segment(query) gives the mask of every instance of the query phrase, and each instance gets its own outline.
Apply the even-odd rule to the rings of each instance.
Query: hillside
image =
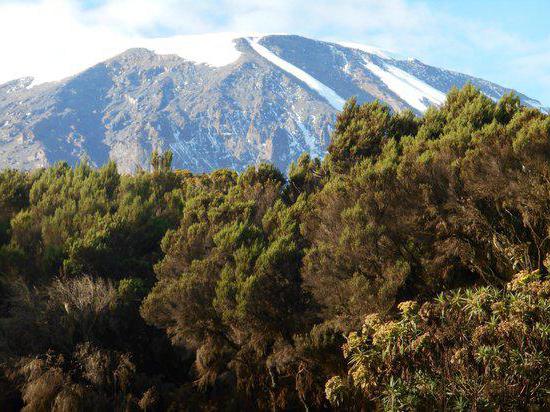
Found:
[[[379,99],[396,111],[409,109],[419,116],[430,106],[441,104],[446,93],[454,86],[459,88],[470,82],[495,101],[510,90],[491,82],[427,65],[415,59],[404,59],[369,46],[324,42],[293,35],[244,36],[234,35],[203,35],[151,40],[68,78],[34,84],[32,78],[24,78],[0,85],[0,168],[32,169],[53,164],[60,159],[73,164],[85,156],[93,166],[101,166],[110,159],[116,161],[121,171],[130,172],[147,166],[152,150],[174,151],[174,167],[198,172],[204,172],[226,167],[238,170],[263,161],[271,162],[284,171],[303,151],[315,156],[324,156],[336,116],[346,100],[355,95],[360,104]],[[539,102],[520,94],[522,104],[539,108]]]

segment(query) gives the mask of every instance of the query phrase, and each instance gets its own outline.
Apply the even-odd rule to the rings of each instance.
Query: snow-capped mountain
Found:
[[[228,167],[240,170],[247,165],[263,161],[272,162],[283,170],[304,151],[321,157],[328,144],[335,116],[349,97],[356,96],[359,102],[382,100],[395,110],[411,109],[420,115],[431,105],[441,104],[450,88],[471,82],[491,98],[497,99],[510,90],[485,80],[430,66],[415,59],[404,59],[372,47],[358,44],[324,42],[293,35],[203,35],[141,41],[137,46],[80,73],[57,81],[35,84],[32,78],[23,78],[0,85],[0,166],[26,169],[44,166],[64,159],[71,164],[85,156],[92,164],[100,165],[113,158],[124,172],[132,172],[138,167],[146,167],[152,150],[173,150],[174,166],[199,172]],[[519,94],[525,105],[543,108],[539,102]]]

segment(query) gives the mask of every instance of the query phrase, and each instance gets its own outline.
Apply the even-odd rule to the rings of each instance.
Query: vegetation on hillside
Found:
[[[267,164],[251,167],[239,174],[228,169],[201,175],[171,170],[171,153],[153,154],[151,171],[121,176],[112,162],[96,170],[84,163],[73,168],[64,163],[32,172],[6,171],[0,172],[0,402],[8,410],[48,411],[53,410],[320,410],[487,409],[550,408],[549,354],[550,308],[550,116],[520,105],[518,98],[509,94],[496,103],[469,86],[449,93],[446,103],[418,118],[409,112],[395,113],[379,102],[360,105],[351,99],[338,118],[326,158],[321,161],[304,155],[284,174]]]
[[[326,383],[326,393],[333,405],[342,407],[351,401],[350,408],[356,408],[359,402],[367,409],[402,410],[543,410],[548,408],[550,379],[549,339],[550,333],[550,281],[537,272],[520,272],[504,289],[488,286],[446,292],[420,305],[417,301],[405,301],[398,304],[399,315],[385,320],[377,314],[366,315],[361,331],[349,333],[343,352],[350,364],[348,376],[334,376]]]

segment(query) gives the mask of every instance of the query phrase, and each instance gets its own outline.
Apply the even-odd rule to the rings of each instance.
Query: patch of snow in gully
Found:
[[[307,126],[298,118],[296,123],[301,132],[307,146],[308,146],[309,152],[312,156],[312,157],[316,157],[321,158],[323,157],[321,152],[312,133],[308,130]]]
[[[428,85],[417,78],[391,65],[385,65],[385,69],[375,64],[371,61],[365,59],[365,64],[366,68],[379,78],[387,87],[411,106],[421,112],[427,111],[426,99],[436,105],[442,104],[445,100],[445,94]]]
[[[333,90],[304,71],[277,56],[259,43],[260,38],[247,38],[248,41],[252,48],[260,55],[277,66],[305,83],[305,84],[324,98],[337,110],[342,110],[342,109],[346,101]]]
[[[411,85],[416,88],[423,93],[426,98],[439,105],[444,103],[446,99],[446,95],[442,92],[427,84],[416,77],[399,68],[389,65],[388,64],[387,68],[389,72],[395,75]]]

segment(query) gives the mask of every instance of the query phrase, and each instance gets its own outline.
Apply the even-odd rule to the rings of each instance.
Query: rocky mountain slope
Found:
[[[442,103],[448,89],[471,82],[491,98],[497,99],[510,90],[491,82],[427,65],[415,59],[402,59],[368,46],[325,42],[292,35],[270,35],[259,37],[223,37],[212,46],[212,36],[202,45],[200,37],[163,39],[130,50],[66,79],[35,85],[32,78],[23,78],[0,85],[0,167],[31,169],[64,160],[72,164],[85,156],[93,165],[100,165],[111,159],[117,162],[121,171],[129,172],[147,166],[151,151],[171,149],[174,153],[174,166],[199,172],[228,167],[240,170],[247,165],[262,161],[273,162],[284,171],[304,150],[321,157],[327,145],[336,114],[349,97],[356,96],[359,102],[382,100],[395,110],[411,109],[419,115],[430,106]],[[524,105],[542,108],[539,102],[519,93]]]

